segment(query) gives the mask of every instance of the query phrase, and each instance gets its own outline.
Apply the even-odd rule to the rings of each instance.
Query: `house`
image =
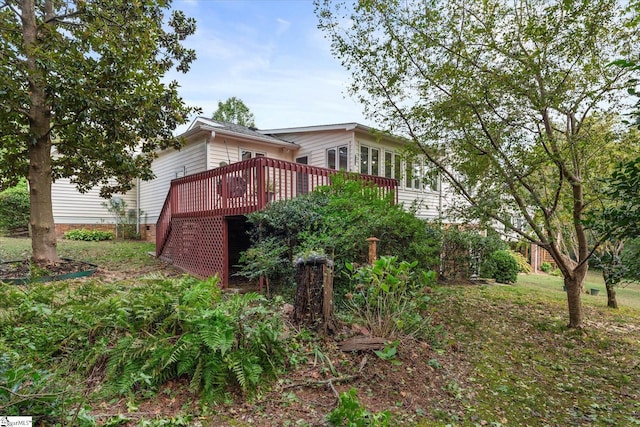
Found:
[[[195,120],[184,134],[187,143],[180,151],[166,150],[154,161],[153,168],[156,178],[152,181],[140,183],[140,208],[149,219],[144,225],[149,237],[154,236],[154,225],[157,221],[165,198],[159,195],[166,195],[172,179],[216,168],[223,165],[258,157],[265,157],[307,165],[397,179],[398,183],[398,202],[408,207],[413,204],[417,206],[416,216],[433,219],[441,215],[443,195],[439,177],[429,175],[425,160],[418,158],[410,159],[405,152],[405,143],[400,139],[374,134],[374,129],[355,123],[262,130],[257,130],[200,117]]]
[[[244,214],[262,208],[271,200],[286,199],[310,191],[318,185],[328,185],[332,171],[340,170],[359,173],[366,179],[374,182],[385,191],[394,191],[398,203],[414,207],[418,217],[434,219],[441,216],[444,198],[439,176],[431,172],[422,157],[409,155],[404,140],[376,133],[374,129],[355,123],[260,130],[198,117],[182,135],[187,143],[179,150],[170,149],[160,152],[153,164],[154,180],[138,182],[132,191],[120,196],[135,213],[141,213],[137,219],[139,230],[143,237],[157,243],[157,255],[173,262],[190,272],[204,276],[218,271],[226,284],[240,251],[248,247]],[[79,196],[74,195],[69,183],[61,182],[54,185],[54,217],[60,231],[72,227],[105,227],[114,223],[111,215],[101,204],[96,190],[82,196],[82,206],[78,207]]]

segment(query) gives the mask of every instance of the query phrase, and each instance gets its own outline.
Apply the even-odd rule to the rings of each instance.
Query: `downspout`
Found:
[[[137,178],[136,181],[136,236],[140,236],[141,231],[140,230],[141,220],[140,215],[141,211],[140,206],[140,198],[141,200],[140,191],[140,186],[141,182],[140,178]]]
[[[215,136],[215,132],[211,131],[209,136],[205,139],[205,170],[209,170],[211,162],[210,161],[210,144],[212,140],[213,140]]]
[[[441,224],[443,220],[442,208],[443,210],[443,195],[441,173],[439,173],[438,176],[438,186],[439,190],[438,191],[438,214]]]

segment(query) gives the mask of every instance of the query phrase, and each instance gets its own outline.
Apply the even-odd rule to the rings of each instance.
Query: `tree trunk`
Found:
[[[569,275],[565,275],[564,280],[564,284],[567,290],[567,297],[569,313],[569,322],[568,327],[571,328],[581,329],[583,321],[583,310],[581,298],[582,298],[583,283],[589,266],[586,263],[573,269]]]
[[[51,145],[48,134],[38,141],[34,146],[30,147],[29,183],[30,187],[30,224],[32,232],[32,261],[41,264],[49,264],[58,261],[56,237],[52,206],[51,190],[52,186],[51,163]]]
[[[29,154],[29,166],[28,177],[30,189],[30,223],[32,235],[32,258],[34,262],[41,264],[53,263],[58,261],[56,236],[52,208],[51,190],[52,182],[51,138],[50,134],[51,126],[51,109],[46,92],[46,78],[35,57],[40,47],[39,37],[46,37],[46,24],[39,30],[36,19],[34,0],[23,0],[21,7],[22,11],[23,37],[25,47],[27,67],[29,71],[30,105],[28,114],[30,131],[28,144]],[[48,0],[45,8],[48,15],[52,14],[53,4]]]
[[[617,309],[618,307],[617,301],[616,298],[616,292],[615,287],[609,284],[606,284],[607,298],[607,306],[610,308]]]
[[[294,320],[298,325],[303,323],[310,327],[314,327],[325,334],[337,332],[333,311],[333,282],[332,273],[333,265],[331,261],[325,257],[311,259],[299,259],[296,266],[296,275],[297,289],[294,308]]]

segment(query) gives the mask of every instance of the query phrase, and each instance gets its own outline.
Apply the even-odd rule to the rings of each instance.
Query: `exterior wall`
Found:
[[[328,130],[324,131],[303,132],[278,135],[284,139],[302,146],[294,155],[294,159],[308,155],[308,163],[314,166],[327,167],[327,149],[344,145],[348,145],[348,171],[353,172],[360,172],[360,149],[362,145],[379,149],[381,154],[380,161],[384,163],[384,151],[390,151],[400,155],[404,149],[403,145],[394,141],[386,140],[379,141],[372,135],[364,134],[346,130]],[[432,191],[428,189],[419,189],[407,188],[403,179],[399,182],[398,195],[398,202],[408,209],[414,202],[418,202],[418,208],[416,215],[421,218],[434,219],[440,216],[441,199],[439,191]],[[384,169],[379,173],[384,176]]]
[[[241,160],[241,151],[245,150],[257,153],[263,154],[267,157],[282,160],[292,161],[292,151],[279,147],[270,147],[263,144],[252,143],[226,137],[216,136],[214,140],[208,143],[207,152],[209,169],[214,169],[219,166],[223,162],[227,164],[235,163]]]
[[[84,194],[77,191],[75,185],[71,184],[69,178],[63,178],[57,180],[52,186],[52,203],[57,235],[61,235],[64,231],[58,231],[76,228],[101,228],[100,225],[110,224],[114,224],[115,220],[112,215],[102,204],[109,200],[99,197],[99,189],[95,188]],[[120,197],[125,201],[128,209],[136,209],[136,188],[123,195],[114,194],[113,197]],[[111,230],[115,227],[106,227],[105,229]]]
[[[327,167],[327,149],[344,145],[348,145],[349,171],[353,171],[355,155],[355,148],[353,144],[354,138],[353,132],[340,130],[335,131],[313,132],[304,132],[278,135],[279,137],[287,141],[298,144],[302,147],[294,153],[289,160],[294,161],[298,157],[308,156],[308,165],[323,167]]]
[[[148,225],[156,223],[169,189],[171,180],[181,176],[192,174],[206,170],[206,138],[202,137],[182,148],[180,151],[174,150],[168,150],[159,154],[159,157],[153,162],[152,169],[155,175],[155,180],[140,182],[140,208],[142,211],[143,220],[145,231]]]

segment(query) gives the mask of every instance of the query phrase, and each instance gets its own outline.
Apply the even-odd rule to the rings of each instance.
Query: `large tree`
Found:
[[[550,253],[563,274],[567,292],[570,327],[582,327],[583,317],[581,294],[592,248],[582,218],[598,191],[595,178],[588,168],[589,160],[608,142],[592,136],[593,115],[606,115],[619,109],[620,93],[631,69],[608,66],[615,58],[637,55],[637,14],[615,0],[524,0],[519,2],[451,0],[363,0],[351,7],[325,0],[316,4],[321,27],[331,39],[333,51],[353,74],[352,92],[365,106],[365,111],[384,128],[407,137],[436,166],[457,195],[461,213],[477,220],[502,223],[507,229],[539,245]],[[512,220],[516,214],[524,219],[524,225]]]
[[[193,112],[178,95],[176,82],[164,83],[163,76],[174,67],[185,73],[195,58],[194,52],[183,47],[180,42],[195,32],[195,21],[177,10],[166,16],[171,2],[163,0],[81,0],[73,1],[51,0],[0,0],[0,182],[0,187],[6,187],[24,177],[29,180],[33,260],[40,263],[54,262],[58,259],[51,196],[52,181],[67,176],[82,192],[100,184],[102,197],[131,189],[134,177],[151,178],[150,165],[156,149],[181,146],[171,132]]]
[[[236,97],[231,97],[224,101],[219,101],[217,110],[213,113],[212,118],[216,120],[232,123],[247,127],[255,127],[255,118],[253,114],[243,101]]]

